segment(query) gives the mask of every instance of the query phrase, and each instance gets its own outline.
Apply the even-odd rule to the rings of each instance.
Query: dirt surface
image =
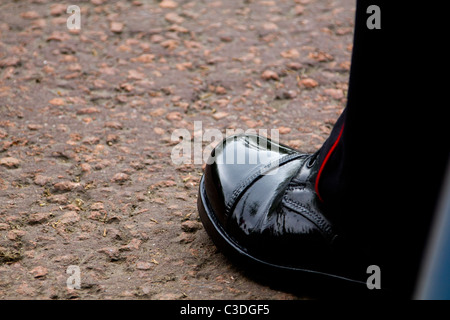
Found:
[[[81,8],[81,30],[68,30],[66,22],[71,15],[65,11],[71,3],[40,0],[17,1],[3,0],[0,5],[0,298],[5,299],[296,299],[309,297],[272,289],[249,279],[218,252],[203,229],[196,208],[198,186],[203,164],[174,164],[170,154],[179,141],[171,141],[176,128],[187,129],[193,137],[200,137],[206,129],[218,129],[225,134],[226,129],[279,129],[281,142],[310,153],[322,144],[345,104],[353,36],[354,0],[202,0],[73,1]],[[81,288],[69,289],[67,283],[69,265],[80,269]],[[202,127],[195,132],[194,121],[201,121]]]

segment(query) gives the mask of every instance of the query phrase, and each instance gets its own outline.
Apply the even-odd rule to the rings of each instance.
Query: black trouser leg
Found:
[[[357,4],[353,53],[347,106],[319,154],[320,169],[316,188],[322,200],[339,218],[341,228],[350,240],[362,245],[361,251],[367,253],[373,263],[381,267],[383,283],[395,287],[408,295],[412,292],[428,234],[448,156],[449,146],[447,124],[441,121],[447,117],[443,102],[439,99],[438,82],[445,80],[431,75],[442,66],[438,58],[443,49],[444,41],[436,42],[434,36],[441,26],[424,19],[431,16],[440,23],[436,7],[393,1],[360,1]],[[381,29],[368,29],[367,21],[371,14],[366,11],[370,5],[377,5],[381,11]]]

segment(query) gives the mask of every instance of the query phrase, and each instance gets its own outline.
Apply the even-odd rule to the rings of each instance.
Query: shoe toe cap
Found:
[[[238,135],[227,138],[213,150],[206,166],[203,178],[206,195],[215,214],[217,219],[225,226],[227,222],[228,216],[237,199],[254,180],[263,179],[267,180],[267,189],[264,194],[259,194],[257,198],[262,198],[266,199],[268,195],[276,193],[276,189],[295,173],[298,164],[288,166],[278,167],[278,161],[285,158],[298,155],[298,152],[288,147],[276,143],[263,137],[254,135]]]

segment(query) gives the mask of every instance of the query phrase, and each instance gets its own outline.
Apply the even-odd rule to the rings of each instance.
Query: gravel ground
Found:
[[[174,164],[172,154],[179,141],[171,136],[178,129],[185,129],[193,140],[201,138],[206,129],[218,129],[224,135],[228,129],[279,130],[281,143],[312,153],[322,144],[345,105],[353,37],[354,1],[346,0],[199,0],[73,1],[80,7],[80,29],[68,30],[66,9],[71,3],[42,0],[4,1],[0,5],[0,298],[5,299],[294,299],[312,298],[308,293],[296,294],[274,289],[252,280],[226,260],[211,242],[200,223],[196,207],[198,186],[202,171],[202,163]],[[67,270],[79,270],[81,288],[69,288]]]

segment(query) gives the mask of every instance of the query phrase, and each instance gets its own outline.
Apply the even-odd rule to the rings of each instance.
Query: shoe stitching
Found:
[[[317,225],[321,231],[325,234],[327,238],[331,239],[335,236],[333,229],[329,223],[322,218],[322,217],[312,210],[306,207],[300,203],[294,200],[287,198],[289,197],[285,195],[283,199],[288,208],[294,210],[296,209],[300,211],[299,213],[301,214]]]
[[[295,183],[295,185],[287,186],[289,187],[285,190],[288,191],[300,191],[305,190],[306,186],[306,184],[305,183],[292,180],[291,183]]]

